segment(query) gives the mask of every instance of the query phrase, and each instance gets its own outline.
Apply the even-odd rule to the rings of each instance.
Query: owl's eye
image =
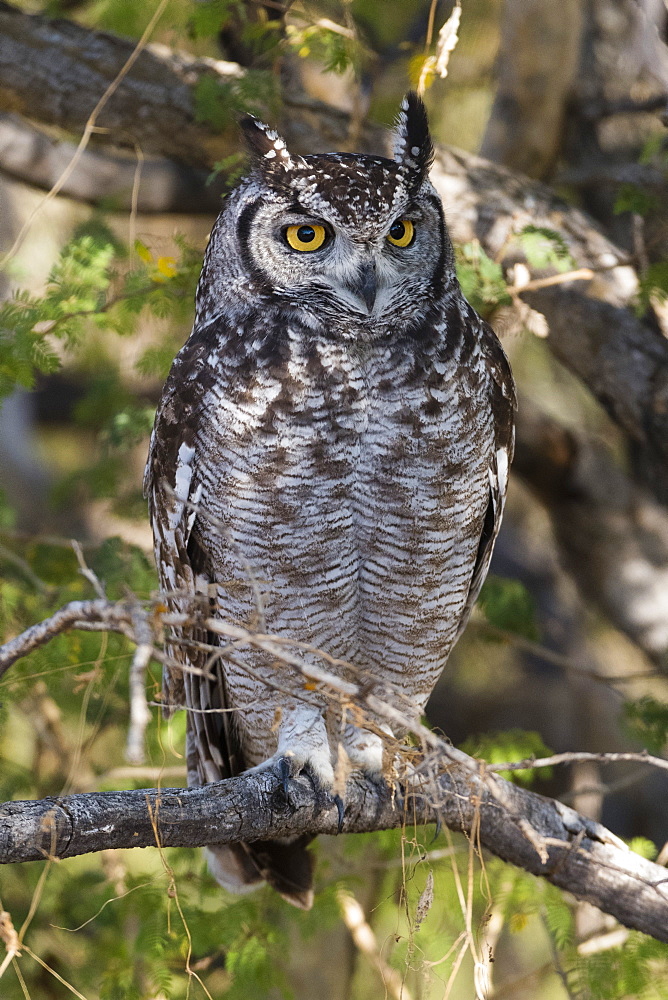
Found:
[[[288,226],[284,232],[284,236],[288,243],[293,249],[301,251],[313,251],[318,249],[324,244],[327,234],[325,229],[322,225],[314,224],[307,225],[296,225]]]
[[[387,236],[388,241],[393,245],[401,248],[409,246],[413,241],[415,233],[415,229],[413,223],[407,219],[401,219],[395,221],[392,225]]]

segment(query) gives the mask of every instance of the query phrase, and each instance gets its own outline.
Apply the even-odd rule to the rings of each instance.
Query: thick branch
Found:
[[[487,771],[484,765],[444,742],[419,722],[401,697],[388,687],[343,679],[297,655],[307,650],[329,664],[326,654],[292,641],[286,644],[277,637],[258,634],[220,620],[206,619],[202,624],[235,643],[263,648],[295,673],[301,690],[304,676],[326,692],[420,737],[426,756],[409,777],[404,809],[376,784],[360,779],[348,784],[343,831],[363,832],[400,826],[406,819],[423,824],[439,818],[451,828],[469,834],[479,828],[480,844],[503,859],[551,881],[617,917],[621,922],[668,941],[668,873],[630,852],[613,834],[555,801],[518,788]],[[104,849],[143,846],[198,846],[290,836],[302,833],[336,833],[339,815],[330,797],[315,792],[306,777],[293,781],[287,802],[280,779],[267,770],[193,789],[159,789],[74,795],[33,802],[9,802],[0,808],[0,864],[50,857],[63,858]],[[67,628],[105,628],[127,634],[141,650],[150,649],[150,634],[164,624],[187,618],[186,613],[165,613],[163,604],[148,608],[129,602],[115,604],[101,600],[72,603],[0,648],[0,666],[7,666]],[[278,684],[290,684],[290,676],[279,676]]]
[[[7,4],[0,2],[0,110],[20,113],[80,134],[98,100],[126,62],[136,45],[133,41],[101,32],[94,32],[70,21],[26,14]],[[229,135],[226,140],[196,122],[194,85],[203,74],[211,72],[224,83],[234,79],[243,71],[235,64],[175,55],[161,45],[142,51],[133,68],[104,108],[96,125],[109,130],[115,142],[127,144],[138,143],[144,152],[169,156],[197,166],[205,166],[231,151]]]
[[[625,849],[612,834],[557,802],[499,780],[504,805],[478,779],[462,768],[450,767],[425,792],[407,798],[403,809],[376,785],[361,779],[348,785],[343,832],[362,832],[433,822],[437,815],[452,829],[471,834],[479,817],[480,843],[497,856],[535,874],[614,915],[621,923],[668,942],[668,871]],[[301,833],[336,834],[338,821],[336,805],[315,793],[309,781],[302,777],[291,782],[289,803],[285,800],[279,779],[266,771],[191,789],[155,789],[74,795],[33,802],[9,802],[0,808],[0,863],[12,863],[53,857],[64,858],[105,849],[153,846],[197,846],[289,836]],[[516,824],[516,816],[525,817],[548,849],[545,863]]]
[[[577,436],[525,400],[518,413],[516,454],[513,468],[528,484],[547,508],[564,565],[583,595],[598,606],[615,626],[628,635],[659,666],[668,670],[668,511],[628,477],[601,445]]]
[[[668,340],[657,330],[640,321],[633,312],[602,301],[590,299],[570,289],[556,286],[524,293],[523,299],[546,316],[550,329],[549,344],[556,357],[582,380],[636,445],[634,460],[643,479],[663,504],[668,502]]]
[[[167,212],[184,213],[203,212],[214,214],[219,210],[223,183],[219,182],[207,183],[210,171],[185,165],[166,158],[149,158],[139,162],[136,155],[107,149],[92,149],[88,147],[60,189],[60,194],[81,201],[111,205],[119,211],[132,209],[134,196],[139,213]],[[20,181],[49,190],[58,182],[75,156],[76,144],[65,139],[59,141],[29,123],[17,115],[0,114],[0,169]]]

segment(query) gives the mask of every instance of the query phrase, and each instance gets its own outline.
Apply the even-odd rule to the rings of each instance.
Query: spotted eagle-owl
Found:
[[[328,670],[390,685],[418,711],[423,708],[468,617],[488,568],[503,508],[513,436],[514,388],[507,360],[495,334],[464,299],[455,276],[454,257],[439,197],[427,177],[433,152],[424,105],[410,93],[399,114],[394,157],[343,154],[293,155],[276,132],[249,115],[241,121],[253,168],[226,200],[211,235],[200,279],[193,332],[172,366],[156,418],[145,478],[161,582],[177,609],[198,593],[212,616],[316,647],[335,659]],[[322,789],[331,791],[340,743],[352,767],[374,777],[382,770],[381,738],[345,719],[338,739],[331,738],[326,696],[258,648],[198,649],[197,642],[225,646],[217,635],[186,626],[170,636],[173,665],[164,670],[166,710],[186,706],[189,784],[199,785],[258,767],[272,767],[285,777],[305,769]],[[275,841],[210,848],[210,865],[220,884],[240,892],[265,879],[295,905],[310,907],[312,864],[303,836],[288,843]]]

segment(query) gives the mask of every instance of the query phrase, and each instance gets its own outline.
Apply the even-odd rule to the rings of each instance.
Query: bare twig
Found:
[[[4,944],[6,951],[5,957],[0,964],[0,978],[14,958],[21,955],[19,938],[12,921],[10,913],[0,909],[0,939]]]
[[[0,676],[19,659],[45,644],[62,632],[74,628],[91,628],[119,632],[132,638],[133,632],[132,616],[127,606],[122,604],[116,604],[99,599],[91,601],[73,601],[66,605],[49,618],[31,627],[14,639],[0,646]]]
[[[414,787],[407,798],[407,812],[375,783],[357,776],[347,783],[343,832],[361,832],[405,825],[407,814],[417,824],[435,821],[437,815],[452,829],[470,834],[476,811],[480,821],[480,844],[505,860],[545,878],[616,917],[622,923],[668,942],[668,872],[627,849],[603,828],[554,801],[502,781],[512,813],[523,814],[547,847],[547,862],[541,860],[501,804],[485,787],[471,778],[471,771],[442,759],[438,783]],[[161,846],[195,846],[295,836],[303,832],[337,834],[339,813],[333,801],[324,803],[305,776],[292,780],[289,804],[281,793],[281,777],[266,770],[196,788],[157,789],[73,795],[33,802],[9,802],[0,808],[0,862],[9,863],[51,857],[64,858],[97,850],[155,845],[157,829]]]
[[[405,984],[401,975],[385,961],[373,930],[366,919],[363,909],[355,897],[348,890],[340,889],[337,893],[337,900],[343,920],[353,939],[354,944],[381,976],[385,989],[389,995],[398,1000],[412,1000],[412,996]]]
[[[102,600],[106,600],[107,596],[100,580],[86,562],[81,545],[76,539],[71,539],[71,546],[74,552],[78,562],[81,575],[90,583],[98,597]]]
[[[615,915],[621,922],[668,941],[668,876],[664,869],[635,855],[609,831],[561,803],[534,794],[500,779],[486,763],[474,760],[422,725],[413,707],[389,685],[342,679],[330,669],[343,664],[307,644],[251,631],[224,621],[205,617],[195,604],[191,612],[165,613],[164,595],[152,605],[130,600],[116,604],[99,600],[70,604],[0,648],[0,671],[67,628],[109,629],[125,635],[137,644],[133,685],[143,689],[142,672],[151,656],[174,663],[153,646],[154,633],[164,625],[194,623],[226,639],[224,656],[252,671],[235,650],[246,645],[265,651],[286,670],[269,683],[297,697],[305,677],[327,695],[354,709],[356,721],[377,733],[381,719],[398,731],[415,733],[423,747],[420,762],[409,771],[404,768],[405,798],[416,823],[433,822],[437,817],[450,828],[465,832],[502,858],[543,877]],[[277,792],[281,778],[267,771],[195,788],[82,794],[24,803],[10,802],[0,809],[0,862],[15,862],[43,857],[62,858],[97,850],[150,845],[191,846],[293,836],[302,833],[335,833],[339,827],[335,803],[323,802],[306,779],[295,779],[289,805]],[[406,817],[389,791],[353,775],[346,788],[343,831],[358,832],[401,825]],[[497,767],[541,766],[553,757]],[[133,732],[141,744],[143,723],[138,712]],[[605,755],[653,763],[647,755]],[[406,749],[398,741],[390,742],[392,752],[406,755]],[[563,759],[583,759],[575,753]]]
[[[151,717],[146,695],[146,672],[153,655],[153,634],[145,615],[134,613],[134,630],[138,644],[130,668],[129,684],[130,700],[130,721],[126,745],[126,760],[131,764],[143,764],[145,760],[145,732]]]
[[[595,275],[595,271],[591,268],[581,268],[541,278],[534,279],[508,286],[506,290],[512,296],[516,296],[521,292],[530,291],[567,283],[574,281],[589,280],[593,279]]]
[[[644,750],[639,752],[613,752],[605,753],[579,752],[566,752],[541,758],[526,758],[521,761],[515,762],[487,764],[487,769],[493,772],[510,771],[584,762],[613,763],[624,761],[648,764],[668,771],[668,760],[651,755]]]

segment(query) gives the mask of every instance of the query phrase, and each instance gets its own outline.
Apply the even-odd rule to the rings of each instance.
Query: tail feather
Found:
[[[314,895],[312,884],[314,863],[313,857],[306,847],[314,837],[306,834],[288,842],[278,841],[261,841],[222,846],[211,846],[206,851],[209,869],[220,885],[231,892],[241,894],[251,891],[265,881],[272,886],[286,901],[303,910],[308,910],[312,907]]]

